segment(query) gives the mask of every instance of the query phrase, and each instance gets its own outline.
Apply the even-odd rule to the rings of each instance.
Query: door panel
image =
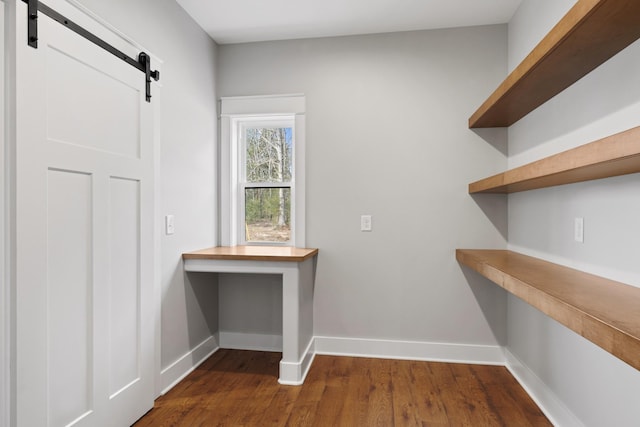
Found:
[[[92,187],[91,176],[87,174],[55,170],[49,170],[47,176],[47,284],[46,288],[47,306],[48,395],[50,425],[67,425],[92,411],[92,352],[93,330],[87,319],[92,319],[92,257]]]
[[[16,168],[17,292],[16,298],[17,336],[17,426],[128,426],[152,407],[154,394],[153,219],[154,191],[153,106],[145,101],[144,74],[40,13],[38,50],[19,43],[17,47],[17,164]],[[48,5],[89,30],[100,25],[63,1],[49,0]],[[18,40],[26,40],[26,6],[18,1]]]
[[[91,45],[80,51],[66,49],[62,42],[55,44],[48,44],[40,49],[46,49],[47,91],[47,135],[49,139],[106,151],[130,157],[139,157],[140,117],[139,88],[130,85],[139,85],[141,80],[140,72],[134,69],[124,71],[131,75],[126,82],[93,67],[90,62],[95,53],[91,51]],[[65,39],[72,39],[76,34],[65,34]],[[106,116],[104,111],[110,111]],[[104,51],[103,55],[110,55]]]
[[[110,334],[109,387],[109,395],[113,397],[128,385],[139,379],[139,349],[138,345],[140,330],[140,283],[139,264],[140,234],[139,229],[140,217],[139,200],[140,189],[138,181],[116,178],[110,178],[110,215],[109,222],[110,240],[109,323]]]

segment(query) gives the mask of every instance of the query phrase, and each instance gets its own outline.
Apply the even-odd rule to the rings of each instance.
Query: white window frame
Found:
[[[305,222],[305,98],[303,94],[287,95],[240,97],[225,97],[221,99],[220,205],[220,244],[224,246],[249,245],[276,245],[302,247],[306,247]],[[271,128],[285,124],[288,128],[293,122],[293,154],[292,175],[290,183],[257,183],[245,184],[241,179],[244,175],[244,143],[242,135],[243,126],[265,123]],[[289,242],[265,242],[245,241],[244,200],[245,188],[250,188],[255,186],[270,187],[291,187],[291,238]]]

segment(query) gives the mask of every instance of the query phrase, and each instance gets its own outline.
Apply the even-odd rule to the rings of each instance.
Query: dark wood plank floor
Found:
[[[522,388],[504,367],[327,356],[317,356],[303,386],[285,386],[277,384],[279,353],[230,350],[219,350],[168,393],[157,400],[154,409],[136,423],[135,427],[154,426],[323,426],[385,426],[552,426]]]

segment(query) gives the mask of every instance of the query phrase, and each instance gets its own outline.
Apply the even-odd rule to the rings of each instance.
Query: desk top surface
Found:
[[[302,248],[279,246],[239,246],[227,247],[221,246],[208,248],[191,252],[183,253],[183,259],[214,260],[233,260],[256,261],[272,261],[301,262],[316,255],[319,249],[309,248]]]

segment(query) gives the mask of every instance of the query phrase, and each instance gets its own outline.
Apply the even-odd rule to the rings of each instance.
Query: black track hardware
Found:
[[[139,53],[137,59],[132,58],[72,21],[52,9],[38,0],[23,0],[28,6],[28,45],[34,48],[38,48],[38,30],[37,25],[38,15],[38,11],[48,16],[71,30],[132,66],[145,73],[146,97],[146,101],[150,103],[151,97],[151,79],[158,81],[160,76],[157,70],[151,70],[149,54],[143,52]]]

